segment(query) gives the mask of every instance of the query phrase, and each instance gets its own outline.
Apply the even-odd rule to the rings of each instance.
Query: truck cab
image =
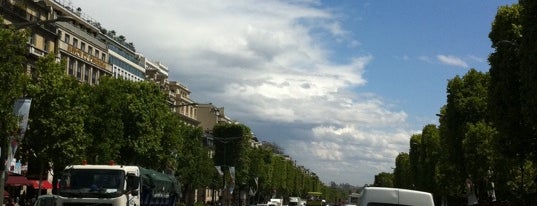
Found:
[[[175,177],[149,169],[137,166],[113,165],[74,165],[66,167],[60,180],[60,187],[54,201],[56,206],[84,206],[88,205],[111,206],[175,206],[179,196],[179,184]],[[37,206],[49,206],[47,205],[34,205]]]

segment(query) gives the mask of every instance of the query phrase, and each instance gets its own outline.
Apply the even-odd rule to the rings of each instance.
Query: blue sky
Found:
[[[225,109],[227,116],[250,127],[261,140],[277,143],[299,164],[317,173],[323,182],[349,183],[359,186],[373,182],[374,176],[380,172],[391,172],[397,154],[408,151],[408,142],[412,134],[419,133],[426,124],[437,123],[436,114],[445,103],[447,81],[457,75],[464,75],[471,67],[484,72],[488,70],[487,56],[491,51],[488,34],[498,6],[516,3],[511,0],[464,1],[460,0],[414,1],[379,0],[375,1],[349,0],[253,1],[249,0],[215,1],[210,0],[188,1],[132,0],[128,2],[117,0],[72,0],[71,4],[102,24],[106,28],[126,37],[128,42],[133,42],[139,52],[150,59],[161,62],[170,68],[170,80],[176,80],[187,86],[192,92],[191,96],[198,102],[210,102]]]

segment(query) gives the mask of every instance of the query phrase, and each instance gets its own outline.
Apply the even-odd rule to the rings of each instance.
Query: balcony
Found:
[[[35,46],[29,45],[29,52],[30,54],[35,56],[37,57],[41,57],[47,54],[46,52],[34,47]]]

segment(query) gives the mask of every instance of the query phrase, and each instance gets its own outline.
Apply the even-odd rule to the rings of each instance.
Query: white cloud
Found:
[[[441,63],[454,66],[467,68],[468,66],[468,64],[463,60],[461,58],[450,55],[437,55],[437,58]]]
[[[474,61],[480,63],[486,63],[487,59],[486,61],[486,58],[479,57],[474,55],[468,55],[468,59],[469,58]]]
[[[430,63],[432,63],[433,62],[430,57],[426,56],[419,56],[418,59],[425,62]]]
[[[328,56],[331,52],[322,41],[311,34],[320,29],[350,45],[359,46],[359,40],[350,39],[333,14],[316,6],[318,2],[302,1],[298,3],[290,3],[286,1],[233,1],[161,1],[131,0],[127,3],[119,0],[96,0],[92,1],[72,0],[75,7],[80,6],[87,13],[100,21],[106,28],[126,37],[128,42],[132,41],[138,50],[148,58],[160,61],[170,68],[170,80],[177,80],[188,86],[195,101],[208,102],[225,107],[226,115],[248,126],[263,125],[251,129],[264,140],[275,141],[300,164],[314,171],[325,181],[347,182],[353,184],[371,183],[373,176],[381,170],[391,168],[396,155],[401,151],[405,151],[411,132],[405,132],[407,114],[403,111],[396,111],[375,94],[357,93],[351,90],[366,84],[363,74],[367,66],[375,58],[370,55],[356,56],[344,64],[332,62]]]

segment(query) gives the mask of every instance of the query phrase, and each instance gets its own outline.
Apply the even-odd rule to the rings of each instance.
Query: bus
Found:
[[[361,195],[362,194],[356,193],[351,193],[348,197],[348,199],[346,205],[347,206],[358,206],[359,204],[360,199]]]
[[[324,206],[324,202],[321,197],[322,193],[320,192],[308,192],[306,202],[306,206]]]

